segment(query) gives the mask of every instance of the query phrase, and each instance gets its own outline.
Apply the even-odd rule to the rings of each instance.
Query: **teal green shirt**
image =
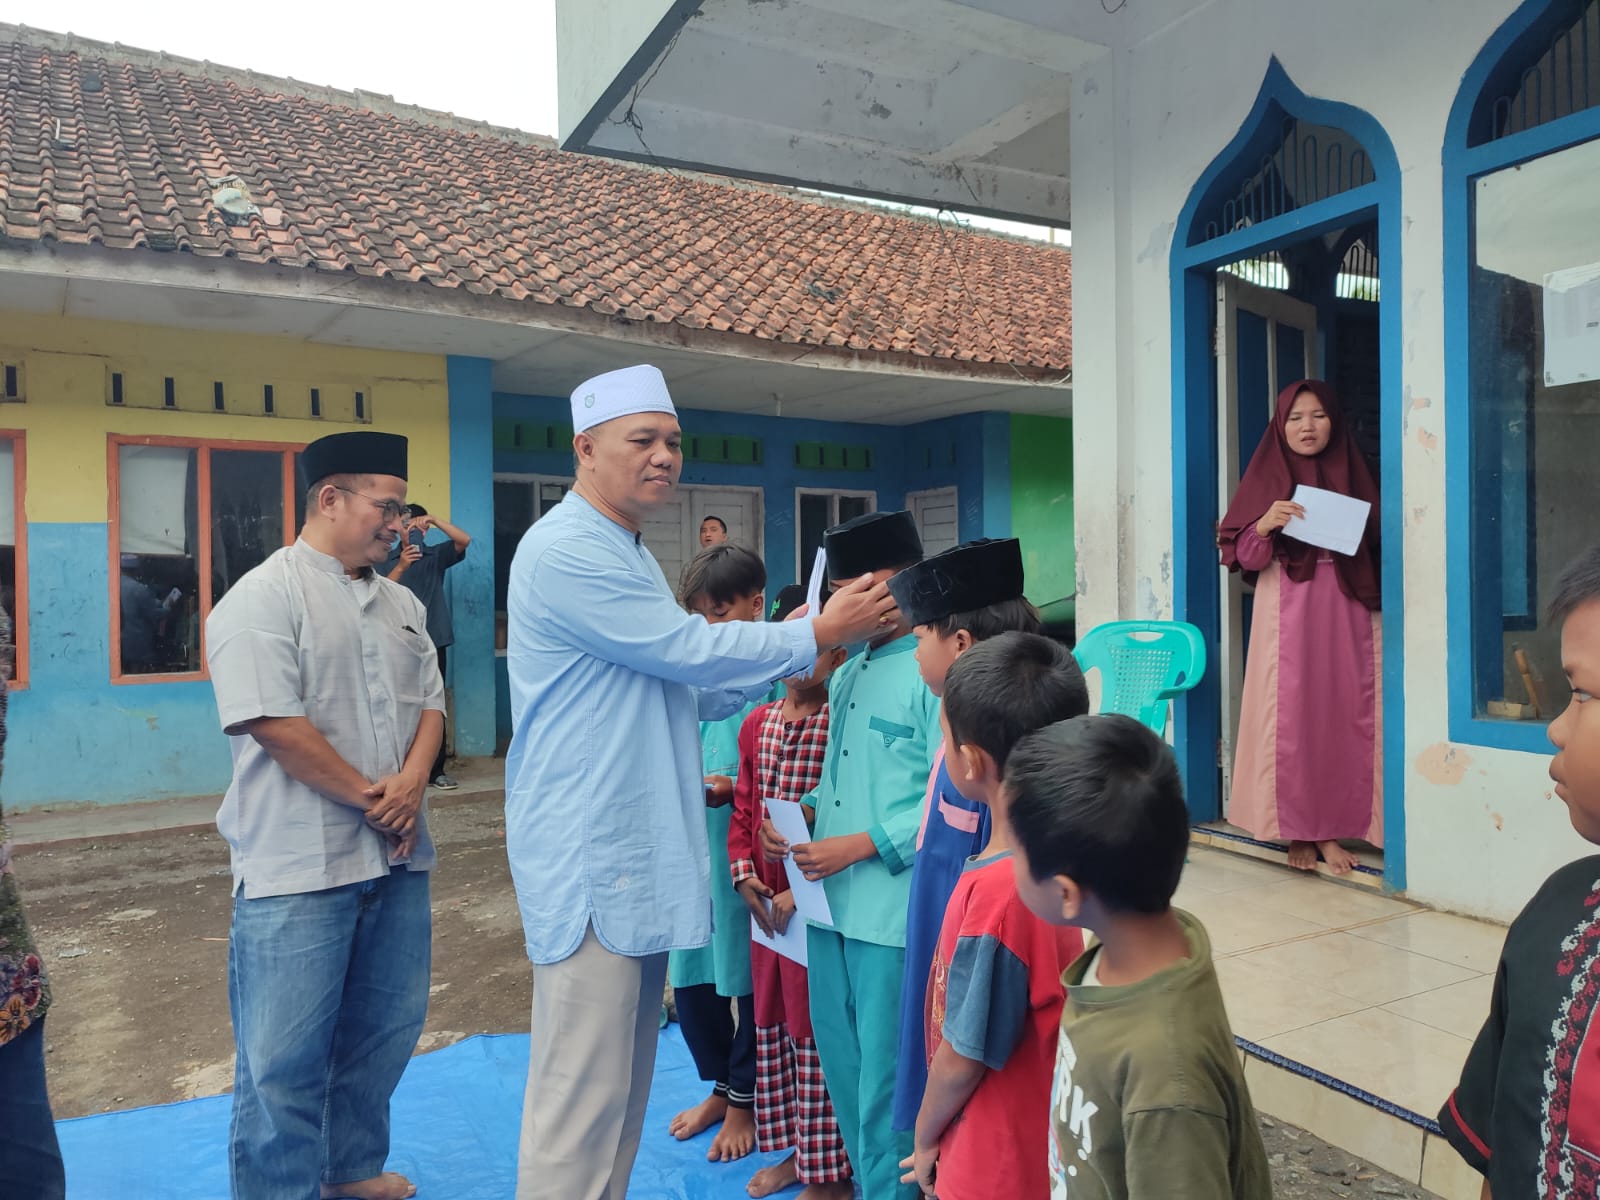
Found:
[[[911,634],[853,657],[830,679],[829,735],[822,781],[807,800],[816,808],[815,839],[867,832],[878,853],[824,881],[835,929],[845,937],[891,947],[904,947],[912,864],[934,750],[939,742],[939,701],[922,682],[914,656],[915,639]]]
[[[750,959],[750,926],[747,906],[733,887],[727,844],[733,809],[731,805],[705,810],[710,858],[710,886],[712,902],[713,931],[710,943],[697,949],[671,951],[669,958],[669,976],[675,988],[715,984],[720,995],[738,997],[753,993]],[[738,776],[738,734],[746,717],[758,706],[751,702],[727,718],[700,723],[704,775]]]

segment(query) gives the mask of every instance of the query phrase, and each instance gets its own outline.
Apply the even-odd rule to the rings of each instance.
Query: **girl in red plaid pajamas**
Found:
[[[772,1195],[800,1181],[800,1200],[850,1200],[852,1171],[825,1086],[810,1021],[806,969],[757,942],[751,948],[757,1042],[756,1124],[758,1148],[765,1153],[794,1148],[784,1163],[757,1171],[746,1189],[753,1198]],[[768,860],[761,846],[766,797],[800,801],[816,786],[823,767],[828,727],[827,680],[846,657],[843,647],[822,653],[811,676],[786,680],[786,698],[757,708],[744,722],[738,740],[740,757],[728,847],[734,883],[760,925],[782,931],[794,917],[794,904],[781,860]],[[800,588],[785,588],[773,615],[780,620],[803,600]]]

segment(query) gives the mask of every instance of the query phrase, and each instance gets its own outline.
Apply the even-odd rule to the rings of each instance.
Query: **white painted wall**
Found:
[[[1403,308],[1406,695],[1405,724],[1409,888],[1418,900],[1469,913],[1510,918],[1554,867],[1591,849],[1570,830],[1563,806],[1550,793],[1544,758],[1447,742],[1444,477],[1442,150],[1446,120],[1465,68],[1514,6],[1513,0],[1397,4],[1390,0],[1220,0],[1190,13],[1184,0],[1140,0],[1144,10],[1170,9],[1171,23],[1149,20],[1157,32],[1074,73],[1071,146],[1075,310],[1074,421],[1080,627],[1119,617],[1172,615],[1171,305],[1168,258],[1177,217],[1193,184],[1245,120],[1273,54],[1305,93],[1358,105],[1384,124],[1400,160],[1403,208],[1404,294],[1383,299]]]
[[[659,22],[672,11],[672,0],[555,0],[554,10],[557,47],[582,47],[582,53],[560,53],[557,76],[559,136],[564,143],[580,122],[586,118],[635,53],[651,37]]]

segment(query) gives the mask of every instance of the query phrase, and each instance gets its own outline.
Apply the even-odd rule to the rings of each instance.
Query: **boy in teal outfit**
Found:
[[[836,672],[830,682],[830,732],[822,780],[810,798],[816,814],[813,842],[793,848],[793,859],[809,879],[824,879],[833,927],[812,926],[808,933],[811,1017],[826,1084],[865,1200],[884,1200],[916,1194],[900,1183],[898,1165],[911,1139],[891,1129],[911,868],[933,750],[939,739],[939,703],[920,678],[911,631],[895,613],[878,638]],[[825,531],[829,578],[837,584],[870,573],[878,581],[922,560],[921,542],[909,512],[872,513]]]
[[[670,953],[668,971],[680,1025],[702,1079],[713,1084],[713,1092],[701,1103],[676,1115],[668,1128],[675,1138],[687,1141],[720,1122],[722,1126],[706,1154],[709,1161],[732,1162],[747,1156],[755,1146],[754,1102],[756,1075],[755,1019],[748,912],[733,886],[727,846],[738,757],[738,733],[746,716],[758,705],[752,701],[723,719],[701,722],[701,732],[714,930],[709,946]],[[741,547],[724,542],[701,551],[685,568],[679,595],[684,606],[712,623],[763,619],[766,572],[760,557]]]

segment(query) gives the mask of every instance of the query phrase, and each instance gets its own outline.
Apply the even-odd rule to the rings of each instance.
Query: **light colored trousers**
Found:
[[[522,1119],[516,1200],[624,1200],[639,1144],[653,1076],[668,955],[633,958],[613,954],[602,946],[590,927],[577,951],[562,962],[534,967],[529,1072]]]

